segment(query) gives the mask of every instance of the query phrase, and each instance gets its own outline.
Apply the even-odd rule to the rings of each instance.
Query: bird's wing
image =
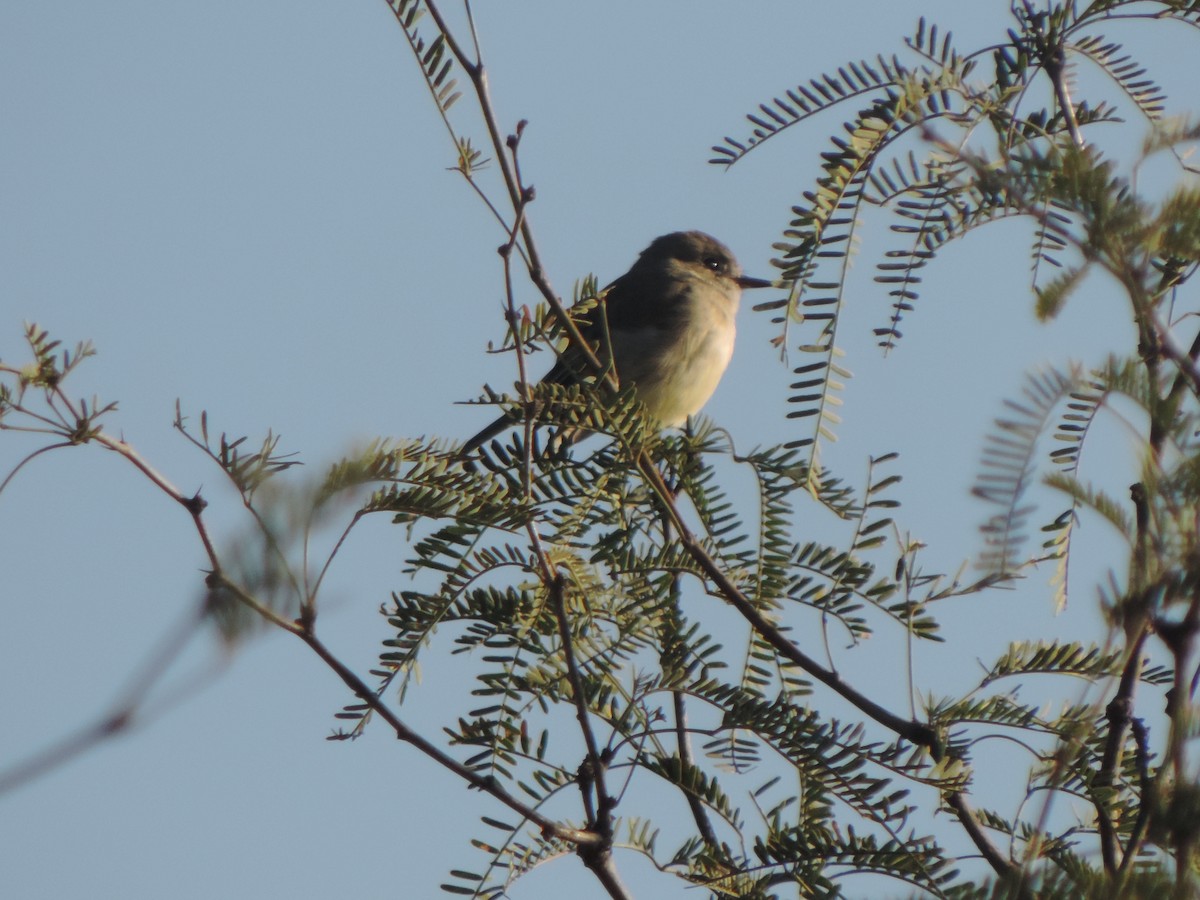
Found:
[[[605,345],[607,336],[615,331],[634,332],[655,326],[648,307],[629,285],[627,276],[622,276],[601,291],[599,301],[576,320],[581,333],[597,350],[597,354],[603,363],[609,355]],[[587,372],[587,367],[576,348],[568,346],[541,381],[566,386],[577,382],[581,373]],[[514,423],[506,416],[501,416],[466,442],[462,452],[467,455]]]
[[[663,320],[657,299],[666,293],[656,289],[658,285],[648,282],[644,274],[637,286],[627,273],[613,282],[601,292],[601,302],[597,308],[603,312],[608,328],[613,331],[636,331],[647,328],[660,327]]]
[[[591,345],[602,362],[609,356],[605,346],[608,336],[613,329],[622,330],[629,325],[625,322],[633,306],[628,301],[628,290],[622,289],[622,279],[618,279],[600,292],[597,302],[589,309],[575,319],[581,334]],[[568,345],[563,350],[554,366],[541,381],[567,385],[577,382],[580,374],[588,369],[577,348]]]

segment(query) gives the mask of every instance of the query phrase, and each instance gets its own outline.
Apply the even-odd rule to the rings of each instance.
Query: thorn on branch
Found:
[[[480,776],[476,782],[467,784],[468,790],[474,790],[490,792],[501,789],[499,784],[494,775],[490,775]]]
[[[511,150],[515,150],[528,123],[527,119],[520,119],[515,128],[515,133],[509,135],[506,140],[506,146]]]
[[[1131,698],[1127,696],[1118,695],[1106,706],[1106,719],[1113,728],[1123,729],[1130,723],[1133,706]]]
[[[1158,362],[1165,358],[1164,352],[1157,334],[1149,332],[1138,342],[1137,349],[1140,358],[1145,362]]]
[[[133,717],[133,709],[127,709],[118,712],[104,723],[101,730],[106,735],[111,735],[119,733],[131,724]]]
[[[1197,624],[1186,620],[1182,621],[1168,621],[1160,617],[1156,617],[1154,624],[1155,631],[1174,656],[1181,659],[1185,659],[1190,648],[1190,643],[1197,630]]]
[[[1151,781],[1149,763],[1150,755],[1148,747],[1148,730],[1142,718],[1130,718],[1130,729],[1135,741],[1136,749],[1135,757],[1141,786],[1144,793],[1149,793]]]

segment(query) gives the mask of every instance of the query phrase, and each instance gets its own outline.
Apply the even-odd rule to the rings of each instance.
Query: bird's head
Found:
[[[743,289],[773,286],[771,281],[745,276],[740,265],[730,250],[722,243],[708,234],[697,231],[673,232],[656,238],[640,255],[636,268],[718,286],[722,291],[735,297]]]

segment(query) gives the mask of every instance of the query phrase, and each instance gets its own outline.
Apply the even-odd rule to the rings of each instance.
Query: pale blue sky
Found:
[[[74,394],[121,402],[110,423],[183,490],[204,489],[214,530],[228,535],[242,518],[220,474],[170,428],[176,398],[193,417],[208,409],[211,428],[258,437],[270,428],[317,470],[349,446],[378,435],[467,437],[488,415],[455,402],[512,382],[511,359],[483,353],[503,332],[498,229],[451,166],[453,152],[384,1],[247,0],[215,2],[8,3],[0,19],[0,359],[23,360],[22,321],[36,321],[66,343],[91,338],[100,352],[70,383]],[[433,897],[450,868],[480,865],[467,840],[494,807],[377,727],[354,746],[323,741],[348,693],[300,642],[276,634],[241,647],[223,673],[134,735],[113,741],[0,799],[0,893],[16,898]],[[965,49],[1003,31],[1008,2],[806,2],[479,2],[476,10],[502,126],[527,118],[522,169],[538,191],[529,215],[558,291],[592,271],[603,281],[621,273],[654,235],[697,227],[726,240],[751,274],[770,274],[767,259],[842,112],[767,146],[727,174],[706,163],[712,143],[745,133],[742,115],[758,103],[849,59],[896,50],[921,13],[953,29]],[[0,771],[107,709],[146,654],[184,617],[201,584],[202,555],[187,517],[116,455],[83,447],[39,457],[1,494]],[[902,452],[904,523],[931,546],[930,567],[952,568],[975,553],[983,508],[967,498],[986,428],[1027,368],[1044,361],[1099,360],[1125,315],[1102,290],[1082,296],[1053,327],[1032,324],[1026,226],[1009,223],[953,249],[931,270],[899,351],[882,361],[869,330],[886,322],[887,298],[870,276],[881,242],[863,248],[843,338],[850,370],[841,440],[826,460],[856,479],[869,453]],[[944,612],[948,631],[967,640],[917,668],[965,686],[1013,634],[1096,632],[1090,592],[1055,620],[1045,572],[1020,589]],[[381,521],[366,527],[335,569],[321,628],[342,657],[365,672],[388,628],[373,611],[404,583],[402,534]],[[733,366],[707,410],[744,448],[796,436],[781,416],[789,377],[768,346],[773,327],[745,309]],[[852,680],[869,688],[900,684],[893,634],[841,661]],[[537,872],[513,897],[602,896],[574,859]],[[437,734],[439,664],[430,661],[410,719]],[[185,685],[222,658],[216,643],[197,641],[168,682]],[[1176,64],[1161,28],[1155,43],[1167,86],[1195,82],[1195,54]],[[646,897],[692,896],[676,885],[669,894],[634,861],[621,860],[627,880]],[[5,435],[0,441],[0,475],[38,444]],[[1101,566],[1115,549],[1096,526],[1085,529]]]

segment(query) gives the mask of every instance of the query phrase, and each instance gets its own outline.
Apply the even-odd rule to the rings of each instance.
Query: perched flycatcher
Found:
[[[661,235],[644,250],[630,269],[601,293],[600,300],[579,325],[583,336],[598,347],[597,354],[603,364],[610,357],[620,386],[634,385],[635,395],[660,427],[678,427],[700,410],[713,393],[730,360],[735,340],[735,318],[743,288],[770,287],[773,282],[744,276],[734,256],[721,242],[703,232],[691,231]],[[576,383],[584,368],[582,362],[562,357],[542,381],[564,385]],[[467,455],[512,424],[511,418],[500,417],[465,443],[462,452]]]

